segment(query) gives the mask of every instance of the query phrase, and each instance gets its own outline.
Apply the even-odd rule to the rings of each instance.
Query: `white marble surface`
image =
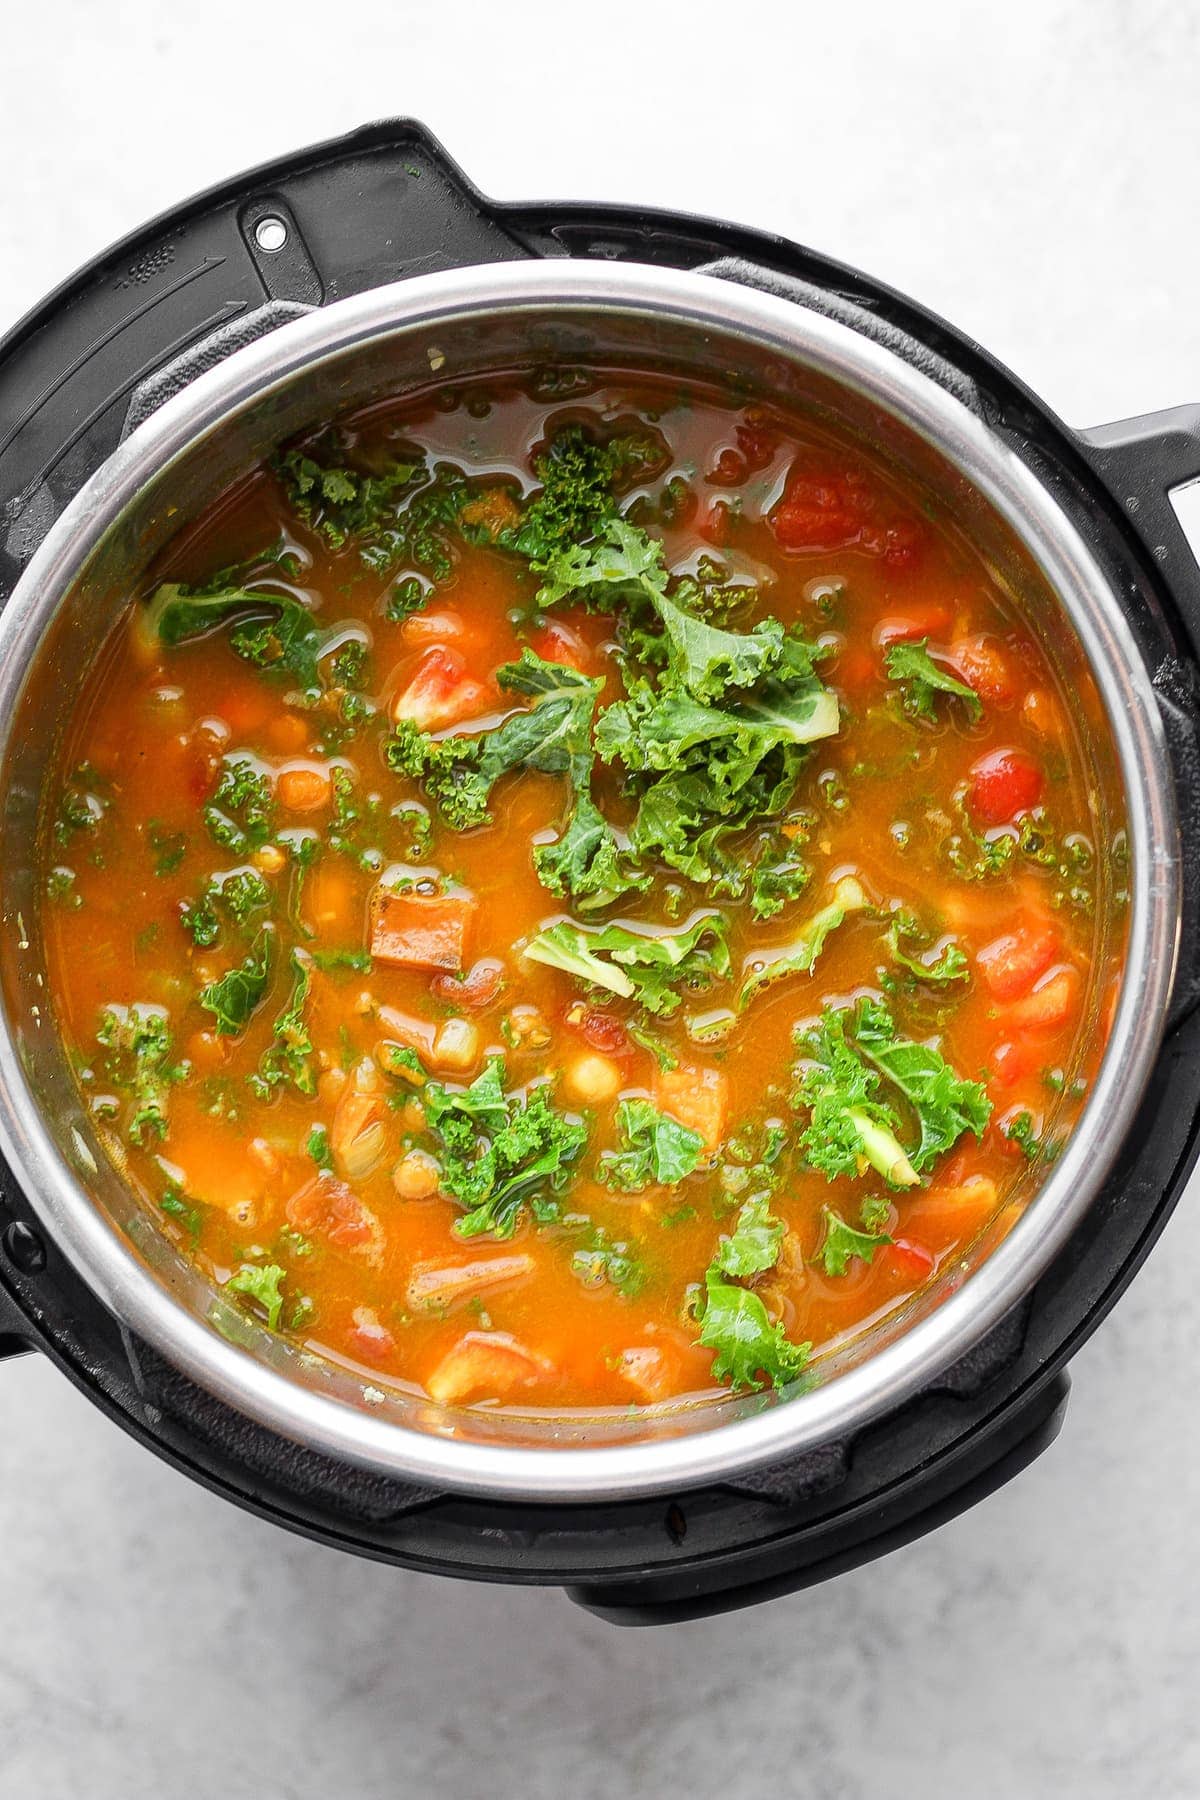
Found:
[[[1200,1192],[1191,1193],[1129,1297],[1075,1363],[1076,1389],[1061,1442],[1017,1483],[935,1537],[829,1586],[751,1613],[662,1633],[614,1633],[550,1594],[483,1589],[391,1572],[291,1539],[211,1498],[132,1445],[51,1371],[32,1359],[0,1369],[0,1798],[162,1800],[445,1795],[465,1800],[755,1792],[849,1800],[1188,1800],[1200,1793],[1200,1617],[1195,1554],[1200,1497],[1194,1273],[1200,1248]],[[1200,14],[1164,0],[1042,0],[1041,4],[712,5],[408,4],[407,0],[165,6],[153,0],[47,0],[1,13],[0,327],[104,243],[184,194],[277,152],[392,112],[423,116],[480,183],[501,195],[623,197],[730,215],[801,237],[922,296],[1012,362],[1070,421],[1083,424],[1200,396],[1200,105]]]

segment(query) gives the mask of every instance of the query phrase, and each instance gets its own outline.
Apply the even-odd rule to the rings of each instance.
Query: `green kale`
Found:
[[[816,1260],[829,1277],[838,1277],[845,1273],[851,1259],[857,1257],[870,1265],[878,1248],[893,1241],[887,1233],[876,1229],[860,1229],[847,1224],[838,1212],[828,1206],[822,1209],[825,1230]]]
[[[812,1345],[789,1341],[782,1324],[772,1322],[762,1299],[740,1283],[770,1269],[777,1261],[784,1232],[782,1222],[771,1216],[766,1196],[760,1196],[742,1205],[733,1234],[722,1239],[706,1274],[700,1321],[700,1343],[716,1351],[712,1367],[715,1379],[728,1381],[734,1390],[758,1391],[768,1382],[778,1388],[796,1379],[807,1364]]]
[[[633,1099],[620,1101],[617,1111],[620,1150],[606,1152],[600,1161],[599,1175],[608,1185],[626,1192],[638,1192],[651,1184],[674,1186],[697,1168],[704,1155],[704,1140],[700,1135],[666,1113],[660,1112],[648,1099]]]
[[[495,1056],[467,1089],[450,1089],[434,1081],[426,1081],[421,1093],[427,1124],[438,1140],[441,1187],[465,1209],[453,1228],[458,1236],[466,1239],[486,1232],[503,1239],[513,1235],[523,1203],[563,1191],[587,1142],[587,1127],[581,1120],[555,1110],[547,1085],[534,1087],[526,1096],[505,1093],[505,1060]]]
[[[45,888],[46,897],[52,903],[74,911],[83,905],[83,900],[76,888],[76,875],[74,870],[63,865],[58,865],[51,869],[46,879]]]
[[[677,1010],[683,997],[680,990],[699,991],[730,972],[726,919],[720,913],[704,913],[678,932],[647,933],[616,924],[589,929],[567,920],[542,930],[524,946],[524,957],[564,971],[624,998],[634,998],[651,1013],[668,1018]]]
[[[220,917],[216,907],[218,903],[239,926],[245,926],[254,912],[268,908],[271,900],[271,891],[261,875],[252,867],[212,876],[199,898],[182,903],[179,916],[183,926],[198,947],[207,948],[216,943],[220,935]]]
[[[488,806],[492,788],[503,775],[522,767],[569,776],[577,788],[586,788],[592,765],[591,721],[601,681],[541,658],[525,648],[518,662],[502,665],[496,678],[504,690],[531,697],[532,705],[489,732],[435,739],[402,720],[385,749],[385,759],[393,771],[420,781],[448,824],[461,831],[490,821]]]
[[[959,1078],[937,1050],[898,1036],[890,1012],[880,1003],[865,997],[858,1003],[854,1034],[859,1050],[903,1097],[918,1119],[921,1139],[911,1158],[913,1166],[922,1173],[968,1129],[981,1139],[993,1109],[983,1084]]]
[[[274,936],[270,928],[264,927],[259,930],[245,959],[221,977],[205,986],[199,996],[199,1004],[214,1015],[218,1035],[238,1035],[244,1031],[265,994],[270,981]]]
[[[735,1279],[748,1279],[773,1267],[777,1261],[785,1230],[783,1223],[769,1212],[769,1196],[762,1194],[748,1201],[741,1207],[734,1231],[721,1239],[710,1270]]]
[[[678,1067],[679,1058],[667,1043],[653,1031],[635,1020],[627,1023],[626,1028],[629,1037],[652,1055],[660,1071],[668,1072]]]
[[[183,832],[170,832],[157,821],[150,821],[145,829],[150,848],[155,852],[155,875],[165,877],[175,872],[182,862],[187,848],[187,838]]]
[[[266,1098],[276,1089],[291,1083],[299,1093],[310,1097],[315,1094],[317,1077],[315,1049],[304,1018],[304,1012],[311,983],[311,962],[303,952],[293,950],[291,960],[294,979],[288,1004],[275,1019],[273,1041],[262,1054],[257,1072],[250,1079],[251,1088],[261,1097]]]
[[[799,1142],[809,1164],[831,1180],[840,1175],[858,1176],[867,1164],[877,1170],[892,1187],[916,1186],[922,1173],[968,1129],[981,1138],[992,1109],[982,1084],[960,1079],[934,1048],[898,1036],[891,1015],[880,1002],[865,997],[853,1008],[826,1008],[817,1026],[800,1034],[799,1043],[805,1062],[792,1103],[810,1110],[810,1121]],[[901,1121],[893,1105],[880,1095],[884,1083],[904,1101],[919,1127],[919,1141],[910,1153],[900,1141]]]
[[[85,763],[77,767],[62,791],[54,822],[54,836],[59,845],[65,845],[78,831],[90,832],[95,830],[112,804],[111,785],[92,765]]]
[[[384,523],[394,517],[399,499],[428,475],[423,457],[396,463],[378,473],[366,473],[344,466],[330,466],[301,451],[295,450],[280,455],[275,466],[288,502],[297,517],[316,528],[334,550],[340,549],[349,541],[378,531]]]
[[[246,758],[236,758],[225,763],[212,799],[204,808],[205,824],[215,842],[235,855],[243,857],[267,843],[274,828],[274,803],[268,778]]]
[[[238,587],[216,591],[200,590],[178,583],[163,583],[152,594],[137,622],[139,634],[145,642],[172,648],[234,621],[229,642],[237,655],[263,669],[288,675],[307,691],[320,687],[319,661],[326,639],[307,608],[291,595],[278,595]]]
[[[634,1298],[645,1286],[647,1270],[627,1240],[615,1240],[603,1226],[595,1225],[589,1220],[586,1225],[584,1240],[574,1248],[571,1260],[572,1273],[588,1287],[595,1288],[607,1283],[628,1299]]]
[[[284,1296],[279,1289],[285,1278],[285,1270],[278,1264],[259,1265],[244,1263],[224,1283],[225,1290],[251,1299],[264,1315],[267,1328],[273,1331],[278,1329],[282,1312]]]
[[[386,618],[391,622],[398,623],[424,608],[428,601],[431,590],[426,588],[418,577],[409,576],[396,583],[387,598],[384,609]]]
[[[911,914],[901,912],[893,915],[886,937],[893,960],[920,981],[939,985],[969,978],[969,963],[962,949],[953,941],[946,942],[932,961],[927,961],[924,956],[912,954],[903,947],[904,941],[919,945],[923,936],[919,924]]]
[[[1025,1110],[1016,1115],[1004,1128],[1004,1137],[1018,1146],[1027,1160],[1034,1161],[1042,1154],[1043,1141],[1037,1133],[1033,1117],[1029,1111]]]
[[[306,1152],[320,1170],[333,1170],[333,1155],[327,1127],[319,1122],[311,1127],[305,1144]]]
[[[751,911],[757,920],[764,921],[775,916],[805,891],[811,878],[809,867],[798,852],[800,844],[807,841],[807,832],[797,825],[796,837],[787,837],[777,832],[770,835],[752,866],[749,891]]]
[[[198,1205],[191,1202],[177,1186],[169,1185],[159,1200],[160,1210],[184,1228],[193,1244],[197,1243],[203,1228],[203,1213]]]
[[[982,715],[982,705],[975,690],[954,677],[929,654],[926,638],[916,641],[895,643],[887,650],[886,665],[889,678],[900,685],[904,709],[914,716],[930,720],[937,719],[937,697],[940,692],[962,699],[970,721],[977,721]]]
[[[535,847],[533,857],[538,878],[547,889],[585,913],[601,910],[627,894],[644,891],[653,879],[650,872],[636,870],[613,828],[601,813],[587,791],[579,792],[563,833],[552,843]]]
[[[163,1008],[136,1002],[129,1006],[107,1006],[101,1013],[96,1042],[108,1053],[104,1060],[105,1073],[112,1083],[128,1095],[132,1106],[126,1125],[126,1135],[135,1146],[143,1147],[152,1139],[163,1140],[167,1134],[167,1105],[169,1087],[191,1073],[188,1062],[174,1063],[171,1059],[173,1039],[168,1016]]]
[[[565,550],[592,537],[616,512],[615,487],[624,480],[647,471],[664,459],[660,446],[649,437],[621,436],[601,445],[592,441],[578,424],[561,429],[534,465],[541,489],[525,507],[518,525],[500,534],[496,543],[529,559],[537,567],[543,567]]]
[[[798,973],[811,973],[830,934],[844,923],[848,917],[867,908],[870,903],[860,883],[853,876],[844,876],[835,884],[830,901],[810,918],[795,943],[766,963],[754,967],[743,982],[738,999],[739,1010],[745,1010],[752,1000],[779,980]]]

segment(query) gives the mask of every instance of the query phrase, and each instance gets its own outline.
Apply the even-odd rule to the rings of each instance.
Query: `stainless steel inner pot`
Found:
[[[889,349],[794,303],[707,276],[635,265],[545,261],[497,264],[382,286],[284,325],[196,379],[128,437],[54,524],[0,617],[0,898],[5,926],[0,951],[0,1145],[50,1235],[112,1312],[202,1386],[262,1424],[330,1455],[440,1489],[544,1500],[618,1497],[698,1485],[846,1436],[935,1379],[1013,1306],[1062,1247],[1104,1181],[1136,1108],[1160,1041],[1173,976],[1179,908],[1179,847],[1166,752],[1151,686],[1116,596],[1073,525],[1018,455],[960,401]],[[138,579],[180,526],[285,438],[349,408],[437,383],[561,363],[662,371],[777,401],[859,435],[950,503],[1000,579],[1018,590],[1092,733],[1093,831],[1105,851],[1127,834],[1131,900],[1125,968],[1111,1041],[1078,1128],[1017,1226],[989,1255],[966,1260],[901,1316],[819,1367],[817,1384],[788,1400],[760,1397],[686,1405],[642,1420],[565,1414],[552,1420],[504,1411],[448,1411],[294,1348],[253,1325],[181,1259],[103,1152],[65,1062],[49,1011],[40,931],[36,853],[43,785],[82,686]]]

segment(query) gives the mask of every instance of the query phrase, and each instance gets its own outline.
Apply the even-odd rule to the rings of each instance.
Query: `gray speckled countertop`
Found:
[[[1200,1500],[1195,1274],[1200,1256],[1200,1192],[1190,1193],[1128,1298],[1074,1364],[1075,1390],[1060,1443],[1012,1486],[933,1537],[821,1589],[744,1614],[661,1633],[619,1633],[577,1613],[557,1594],[486,1589],[392,1572],[296,1541],[201,1492],[126,1440],[47,1366],[31,1358],[0,1368],[0,1800],[264,1800],[416,1794],[502,1800],[754,1792],[842,1800],[1190,1800],[1200,1792],[1200,1611],[1194,1563]],[[279,151],[388,113],[412,112],[433,126],[475,179],[498,194],[635,198],[741,218],[800,237],[911,291],[978,336],[1078,425],[1199,397],[1200,14],[1156,0],[1013,0],[1008,3],[714,6],[411,3],[161,6],[150,0],[41,0],[0,32],[6,101],[0,115],[0,326],[90,254],[178,197]]]

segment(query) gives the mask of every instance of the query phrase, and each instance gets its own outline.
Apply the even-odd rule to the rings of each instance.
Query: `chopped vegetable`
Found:
[[[943,693],[961,699],[968,718],[976,722],[982,715],[982,704],[975,690],[949,673],[928,651],[926,638],[918,640],[894,643],[888,650],[886,660],[889,678],[901,686],[905,710],[917,717],[934,721],[937,717],[937,695]]]
[[[592,929],[565,920],[540,932],[523,948],[525,958],[557,968],[624,998],[634,998],[651,1013],[669,1017],[680,1007],[684,991],[701,991],[730,972],[725,920],[720,913],[703,914],[680,932],[649,934],[616,924]]]
[[[621,1100],[617,1110],[617,1122],[621,1148],[617,1151],[606,1153],[599,1166],[600,1177],[613,1186],[628,1192],[638,1192],[652,1183],[674,1186],[695,1170],[704,1155],[704,1142],[701,1135],[657,1108],[647,1099]]]

